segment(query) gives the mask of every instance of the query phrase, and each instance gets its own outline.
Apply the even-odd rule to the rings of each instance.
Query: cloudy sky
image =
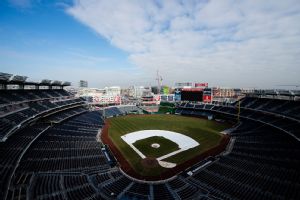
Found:
[[[16,74],[26,75],[35,81],[44,78],[72,81],[75,87],[80,79],[87,79],[91,87],[102,87],[108,85],[119,85],[123,86],[155,84],[156,71],[159,70],[165,84],[172,85],[176,82],[208,82],[210,86],[270,88],[275,88],[279,85],[300,85],[300,0],[292,0],[181,0],[74,0],[49,1],[43,0],[5,0],[0,2],[0,71]]]

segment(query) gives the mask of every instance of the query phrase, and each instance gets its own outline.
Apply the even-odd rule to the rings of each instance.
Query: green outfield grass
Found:
[[[121,136],[133,132],[141,130],[169,130],[189,136],[201,144],[196,147],[180,153],[166,159],[165,161],[171,162],[179,164],[196,156],[209,149],[218,145],[222,137],[221,131],[229,127],[229,124],[221,124],[216,122],[203,119],[173,115],[134,115],[112,118],[108,119],[110,125],[109,132],[109,136],[113,142],[122,153],[123,155],[135,170],[137,172],[142,175],[155,176],[160,174],[168,169],[159,166],[151,169],[145,169],[142,165],[140,156],[126,143],[122,140]],[[148,138],[136,142],[139,149],[144,155],[158,157],[157,154],[153,153],[154,148],[149,148],[150,143],[159,143],[163,141],[153,142],[158,138]],[[170,148],[175,148],[164,143],[159,149],[163,154],[170,153]]]
[[[175,106],[175,104],[173,103],[169,103],[161,102],[159,106],[159,110],[158,110],[157,114],[168,114],[166,113],[170,114],[174,114],[176,109]]]

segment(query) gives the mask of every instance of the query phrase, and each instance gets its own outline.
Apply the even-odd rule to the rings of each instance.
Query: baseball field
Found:
[[[137,174],[144,176],[159,176],[168,170],[172,170],[172,167],[179,166],[183,163],[198,156],[219,145],[224,136],[220,132],[230,127],[229,125],[224,123],[218,123],[214,121],[198,118],[173,115],[155,114],[157,115],[135,115],[123,116],[107,119],[107,124],[109,124],[108,133],[109,139],[124,158],[121,160],[126,160]],[[168,136],[163,133],[159,131],[168,131]],[[191,145],[188,144],[192,141]]]

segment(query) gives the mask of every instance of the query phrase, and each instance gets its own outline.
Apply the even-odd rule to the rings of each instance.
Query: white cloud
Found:
[[[215,85],[273,87],[277,84],[299,84],[299,77],[295,74],[300,74],[299,66],[300,62],[300,2],[296,0],[275,1],[269,0],[264,1],[258,0],[239,1],[227,0],[214,1],[198,0],[147,1],[133,0],[76,0],[73,6],[66,9],[68,13],[106,39],[113,45],[129,53],[129,60],[140,69],[142,73],[147,74],[159,69],[170,85],[177,81],[208,81]]]

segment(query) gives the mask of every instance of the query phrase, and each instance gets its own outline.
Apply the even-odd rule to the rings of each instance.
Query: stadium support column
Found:
[[[0,85],[1,86],[0,89],[2,89],[6,90],[7,89],[7,85],[8,84],[4,83]]]
[[[238,111],[237,120],[239,123],[240,117],[240,101],[238,101]]]

